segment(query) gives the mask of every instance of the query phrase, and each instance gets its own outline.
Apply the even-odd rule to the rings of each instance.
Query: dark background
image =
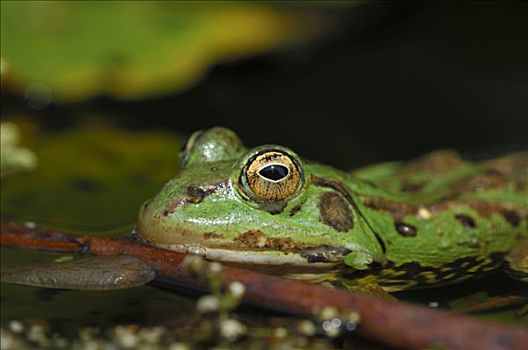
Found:
[[[38,119],[49,130],[64,129],[85,118],[100,114],[127,128],[163,128],[186,134],[198,129],[221,125],[234,129],[248,146],[266,143],[277,143],[289,146],[304,157],[345,168],[386,160],[408,159],[438,148],[454,148],[471,157],[487,157],[504,151],[528,150],[528,2],[437,2],[415,3],[377,2],[349,8],[322,8],[317,11],[327,11],[339,30],[315,43],[239,61],[219,64],[197,85],[182,93],[134,102],[117,101],[103,96],[81,103],[65,105],[52,105],[38,112],[27,107],[22,97],[3,94],[3,109],[20,110]],[[292,11],[315,11],[305,4],[276,4]]]

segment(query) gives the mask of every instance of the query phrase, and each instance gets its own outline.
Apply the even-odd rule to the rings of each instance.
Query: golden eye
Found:
[[[298,162],[293,158],[284,152],[279,150],[269,150],[256,155],[249,160],[242,173],[242,183],[250,189],[246,193],[253,199],[264,202],[269,202],[285,200],[295,195],[302,184],[302,173]]]

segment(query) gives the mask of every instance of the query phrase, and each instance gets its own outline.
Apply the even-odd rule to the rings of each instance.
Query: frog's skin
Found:
[[[340,280],[365,279],[373,281],[387,291],[392,291],[464,280],[496,269],[506,260],[513,275],[522,279],[528,275],[526,249],[504,259],[515,247],[526,247],[528,235],[528,154],[515,154],[479,163],[465,161],[452,151],[438,151],[408,164],[387,163],[347,172],[303,159],[285,147],[270,144],[247,150],[232,131],[221,127],[193,133],[183,151],[181,172],[166,184],[154,198],[146,202],[140,210],[137,236],[140,240],[159,247],[201,255],[208,259],[300,277]]]

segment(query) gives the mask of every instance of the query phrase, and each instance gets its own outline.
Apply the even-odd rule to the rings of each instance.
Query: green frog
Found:
[[[515,278],[528,281],[528,154],[520,153],[477,163],[463,160],[456,152],[438,151],[409,163],[392,162],[371,166],[348,172],[302,158],[289,148],[276,145],[266,145],[247,149],[233,131],[218,127],[193,133],[182,150],[181,171],[163,186],[160,192],[141,207],[136,231],[130,236],[147,244],[185,253],[201,255],[206,259],[312,281],[341,284],[351,289],[368,290],[390,292],[462,281],[496,270],[502,265]]]
[[[347,172],[303,159],[287,147],[275,145],[265,145],[250,149],[245,148],[235,133],[223,127],[194,133],[189,139],[182,153],[181,172],[140,209],[137,237],[149,244],[182,252],[201,255],[207,259],[314,280],[346,281],[369,280],[389,292],[411,288],[460,281],[497,269],[514,248],[524,246],[528,236],[528,154],[517,154],[480,163],[465,162],[453,151],[438,151],[408,164],[392,162]],[[527,262],[518,257],[509,267],[518,276],[527,277]]]

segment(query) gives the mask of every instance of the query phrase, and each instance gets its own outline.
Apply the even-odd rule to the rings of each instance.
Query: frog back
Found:
[[[433,284],[467,279],[474,275],[492,271],[499,267],[505,255],[528,236],[528,153],[521,153],[478,163],[463,160],[453,151],[439,151],[410,163],[388,163],[357,170],[351,174],[351,186],[360,199],[359,208],[382,239],[385,246],[386,261],[373,267],[381,279],[391,283]]]

